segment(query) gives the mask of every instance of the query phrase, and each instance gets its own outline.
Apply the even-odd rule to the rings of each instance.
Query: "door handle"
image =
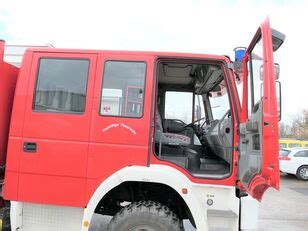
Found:
[[[23,150],[24,152],[28,152],[32,153],[36,152],[37,148],[37,144],[34,142],[24,142],[23,146]]]

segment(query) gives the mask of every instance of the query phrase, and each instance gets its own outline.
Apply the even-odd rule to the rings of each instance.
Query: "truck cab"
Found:
[[[111,230],[183,230],[183,220],[187,219],[199,230],[208,230],[222,228],[237,230],[249,227],[240,211],[246,211],[249,202],[243,202],[248,198],[254,198],[260,201],[266,189],[270,187],[279,188],[278,135],[277,85],[278,65],[274,65],[273,54],[283,42],[285,36],[271,28],[267,19],[258,29],[249,47],[238,52],[234,63],[228,56],[178,53],[52,49],[30,49],[26,51],[21,68],[12,70],[9,74],[0,69],[3,76],[1,86],[5,88],[6,110],[2,111],[2,123],[7,124],[1,142],[8,145],[2,152],[2,162],[5,167],[4,190],[4,202],[10,202],[12,230],[75,230],[88,230],[94,213],[113,217],[107,229]],[[1,61],[2,66],[11,66]]]

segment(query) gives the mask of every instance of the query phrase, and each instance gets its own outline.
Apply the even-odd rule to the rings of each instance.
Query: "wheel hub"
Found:
[[[303,179],[308,179],[308,168],[303,168],[300,170],[300,174]]]

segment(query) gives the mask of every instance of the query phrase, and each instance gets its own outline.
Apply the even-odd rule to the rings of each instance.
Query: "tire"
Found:
[[[151,201],[141,201],[137,202],[133,202],[122,209],[113,217],[108,226],[107,231],[137,231],[141,230],[156,231],[156,230],[163,231],[180,231],[184,230],[182,223],[178,217],[167,207],[159,203]]]
[[[3,231],[9,231],[11,230],[10,221],[10,208],[8,207],[4,207],[2,208],[1,209],[0,213],[1,225],[0,230]]]
[[[308,179],[308,166],[302,166],[298,168],[296,175],[298,179],[307,181]]]

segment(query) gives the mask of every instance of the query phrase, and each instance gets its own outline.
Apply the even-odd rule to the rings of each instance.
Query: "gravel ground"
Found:
[[[308,231],[308,181],[302,181],[298,180],[295,176],[291,175],[281,174],[281,187],[279,192],[274,190],[270,189],[265,193],[264,197],[260,206],[259,215],[259,230],[262,231]]]

